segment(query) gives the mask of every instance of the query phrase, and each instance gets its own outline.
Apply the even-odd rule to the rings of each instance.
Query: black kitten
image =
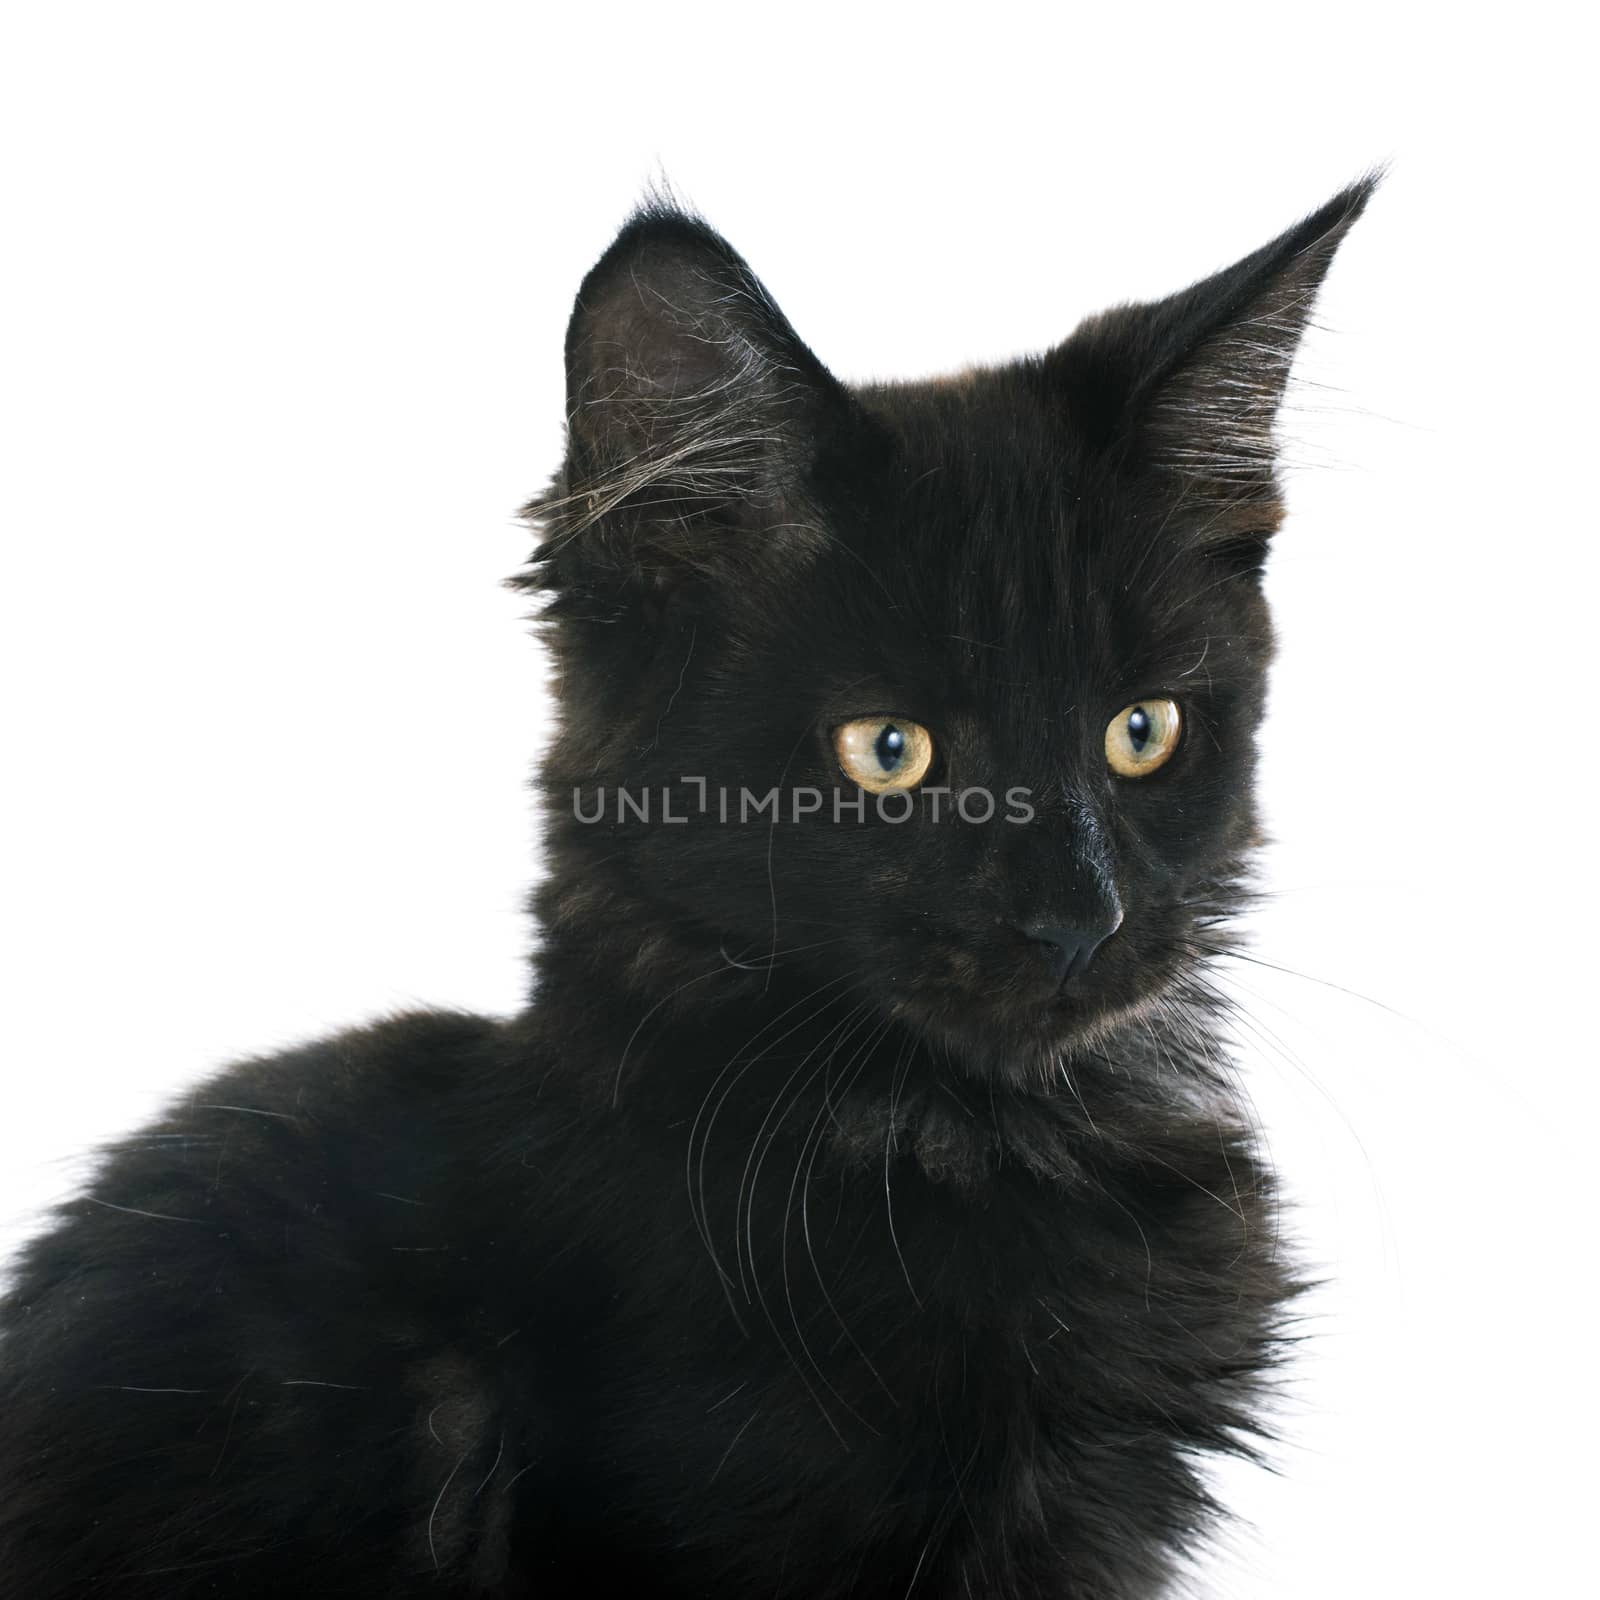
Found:
[[[514,1022],[415,1014],[226,1072],[109,1154],[93,1184],[23,1256],[7,1302],[0,1393],[0,1567],[7,1595],[178,1595],[1155,1596],[1212,1518],[1197,1459],[1249,1446],[1295,1284],[1230,1075],[1208,963],[1224,951],[1252,833],[1252,752],[1271,640],[1259,574],[1278,517],[1273,420],[1317,286],[1372,186],[1363,182],[1239,264],[1163,302],[1104,313],[1043,357],[935,382],[846,389],[799,340],[740,258],[702,222],[660,205],[636,215],[582,286],[567,342],[570,454],[556,487],[532,509],[546,533],[531,569],[557,664],[563,729],[543,769],[550,858],[533,1004]]]

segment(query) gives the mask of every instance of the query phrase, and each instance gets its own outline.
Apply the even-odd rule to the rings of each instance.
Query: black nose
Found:
[[[1104,918],[1078,925],[1055,925],[1038,922],[1027,924],[1021,931],[1033,942],[1047,962],[1057,982],[1065,983],[1080,976],[1087,970],[1094,955],[1122,923],[1121,911],[1117,911]]]

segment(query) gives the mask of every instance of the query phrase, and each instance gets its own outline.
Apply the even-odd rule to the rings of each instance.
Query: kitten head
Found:
[[[562,475],[532,511],[546,531],[527,583],[546,590],[564,725],[545,769],[557,866],[546,910],[569,924],[607,900],[619,975],[644,987],[725,961],[813,988],[832,984],[937,1040],[964,1064],[1019,1073],[1060,1058],[1191,977],[1214,946],[1254,830],[1250,788],[1271,636],[1259,576],[1280,513],[1273,426],[1299,339],[1332,254],[1371,194],[1369,179],[1230,268],[1165,300],[1101,313],[1043,356],[930,382],[846,387],[804,345],[742,259],[702,221],[660,205],[639,212],[582,284],[567,340],[569,451]]]

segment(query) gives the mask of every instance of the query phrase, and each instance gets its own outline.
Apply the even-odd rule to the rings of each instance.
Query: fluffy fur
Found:
[[[543,537],[528,574],[556,663],[562,728],[542,771],[550,858],[531,1006],[512,1022],[418,1013],[221,1073],[106,1154],[91,1185],[21,1257],[0,1325],[0,1574],[16,1596],[364,1595],[987,1596],[1149,1600],[1214,1518],[1196,1466],[1205,1453],[1249,1448],[1295,1285],[1230,1070],[1209,964],[1224,951],[1254,833],[1250,777],[1271,637],[1259,574],[1279,514],[1272,423],[1313,295],[1372,185],[1363,182],[1239,264],[1165,301],[1103,313],[1045,356],[937,382],[845,388],[801,342],[741,259],[703,222],[664,205],[639,212],[582,284],[567,343],[569,457],[534,513]],[[916,718],[937,748],[926,791],[1027,791],[1031,821],[855,815],[829,730],[868,714]],[[1181,703],[1185,736],[1166,767],[1135,782],[1107,770],[1103,733],[1121,706],[1157,694]],[[1029,929],[1115,926],[1086,969],[1062,981]],[[777,790],[781,813],[738,820],[741,796]],[[650,820],[614,803],[617,789],[653,797]],[[827,799],[795,817],[799,789]]]

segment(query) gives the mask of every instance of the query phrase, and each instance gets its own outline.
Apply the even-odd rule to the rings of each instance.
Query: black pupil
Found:
[[[1137,707],[1130,713],[1127,726],[1131,746],[1136,753],[1142,753],[1149,740],[1151,732],[1151,723],[1148,713],[1141,707]]]
[[[899,765],[904,753],[905,745],[905,736],[895,725],[885,725],[875,742],[874,751],[883,771],[892,771]]]

